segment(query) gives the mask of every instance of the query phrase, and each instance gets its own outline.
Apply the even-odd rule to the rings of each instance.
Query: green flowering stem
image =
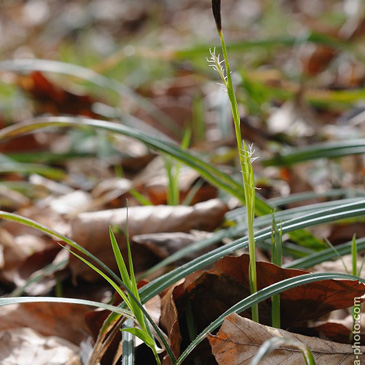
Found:
[[[224,39],[221,22],[221,0],[212,0],[212,9],[221,43],[223,55],[223,60],[221,61],[214,51],[210,51],[211,57],[208,61],[211,67],[218,72],[223,82],[223,85],[229,97],[235,130],[237,145],[242,173],[244,191],[246,204],[247,220],[249,243],[249,255],[250,259],[249,272],[249,278],[251,294],[257,293],[257,281],[255,251],[255,243],[253,223],[255,208],[255,185],[252,164],[254,158],[252,158],[253,152],[252,148],[248,149],[241,136],[240,119],[236,97],[232,81],[226,45]],[[258,306],[257,304],[252,307],[252,320],[259,322]],[[225,72],[222,66],[223,61],[225,66]]]

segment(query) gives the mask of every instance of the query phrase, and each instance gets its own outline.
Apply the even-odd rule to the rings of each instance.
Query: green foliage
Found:
[[[280,267],[282,266],[282,229],[279,228],[275,220],[274,212],[272,218],[272,225],[271,248],[272,246],[271,253],[271,262],[276,265]],[[280,295],[276,295],[272,297],[272,326],[276,328],[280,328]]]

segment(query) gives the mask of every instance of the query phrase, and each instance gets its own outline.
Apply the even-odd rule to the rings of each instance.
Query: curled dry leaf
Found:
[[[243,365],[249,365],[252,358],[257,352],[259,347],[267,340],[275,336],[292,339],[299,341],[311,349],[317,365],[337,364],[346,365],[354,364],[356,359],[352,346],[323,340],[296,334],[258,324],[248,319],[240,317],[236,314],[232,314],[226,318],[221,328],[216,336],[210,335],[208,338],[214,355],[218,364]],[[263,358],[260,364],[264,365],[279,364],[300,364],[304,363],[303,357],[301,351],[288,345],[273,352],[269,355]],[[360,347],[359,352],[365,353],[365,347]]]
[[[27,365],[31,363],[35,365],[81,365],[78,353],[78,347],[64,339],[55,336],[49,337],[45,337],[30,328],[18,328],[20,329],[5,330],[0,332],[0,363],[5,365]]]
[[[153,206],[133,207],[129,208],[128,213],[129,232],[131,240],[136,234],[141,234],[161,232],[188,232],[193,229],[197,229],[209,231],[213,230],[223,218],[227,208],[225,204],[217,199],[197,204],[191,207],[183,206]],[[115,225],[125,231],[126,227],[126,222],[127,208],[116,209],[96,212],[83,213],[71,221],[72,229],[72,238],[104,262],[109,267],[115,271],[117,268],[110,241],[108,228]],[[76,258],[71,258],[70,266],[74,275],[79,275],[88,280],[93,280],[99,277]],[[136,270],[146,269],[146,265],[150,264],[148,255],[134,255],[134,262],[136,266]],[[124,233],[118,233],[116,237],[122,251],[126,250],[126,242]],[[136,260],[148,260],[140,263]]]

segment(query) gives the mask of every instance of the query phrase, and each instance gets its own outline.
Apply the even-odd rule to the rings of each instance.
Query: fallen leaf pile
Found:
[[[213,321],[237,302],[250,295],[248,275],[249,256],[245,254],[239,257],[226,257],[220,260],[210,270],[198,271],[188,276],[183,282],[168,290],[163,296],[161,321],[170,336],[171,343],[177,354],[181,354],[181,345],[187,346],[182,342],[182,338],[186,338],[187,324],[186,319],[188,307],[198,334]],[[350,307],[354,302],[354,298],[363,296],[365,292],[365,284],[342,280],[323,280],[287,290],[280,295],[281,315],[281,328],[298,333],[318,335],[320,333],[325,334],[327,339],[338,339],[338,328],[334,327],[330,331],[330,324],[328,324],[327,331],[323,332],[318,328],[311,333],[305,324],[309,321],[314,321],[336,310]],[[258,290],[279,281],[308,273],[308,271],[291,269],[284,269],[267,262],[257,262]],[[260,323],[270,325],[271,321],[271,300],[267,300],[259,304]],[[209,357],[209,349],[205,343],[205,350],[200,350],[196,355],[202,363],[207,364],[212,363],[213,359]],[[251,318],[250,311],[238,314],[245,318]],[[212,352],[218,361],[217,353],[224,352],[226,347]],[[242,357],[241,348],[235,348],[231,351]],[[220,364],[226,364],[230,363],[226,358],[221,360]],[[210,338],[210,343],[216,344],[220,340],[214,341]],[[255,330],[251,336],[256,338]],[[235,359],[233,363],[241,363]],[[205,308],[203,312],[200,308]],[[349,333],[346,328],[345,333]]]
[[[111,285],[72,253],[87,257],[66,244],[66,237],[80,245],[120,276],[109,233],[111,227],[123,257],[128,263],[128,241],[139,289],[189,262],[207,263],[199,257],[246,235],[246,216],[232,115],[227,96],[216,83],[218,76],[205,60],[219,47],[210,1],[91,0],[83,1],[28,0],[0,2],[0,210],[45,226],[48,233],[5,217],[0,223],[0,297],[46,297],[88,300],[88,305],[40,302],[0,306],[0,365],[114,365],[126,362],[121,329],[126,319],[105,309],[92,307],[90,301],[119,306],[123,300]],[[222,16],[238,108],[242,138],[259,159],[253,165],[257,190],[255,230],[270,228],[272,212],[285,220],[302,215],[322,209],[322,204],[337,205],[365,198],[364,120],[365,78],[364,64],[365,3],[360,0],[302,1],[213,0],[214,7],[222,2]],[[357,364],[357,352],[365,353],[365,286],[361,281],[335,279],[312,282],[280,293],[281,329],[272,328],[272,298],[259,303],[259,323],[252,322],[250,309],[227,316],[218,328],[208,333],[186,359],[184,364],[249,364],[265,342],[279,337],[282,345],[263,358],[261,364],[303,364],[303,352],[283,339],[296,340],[312,351],[316,364]],[[160,328],[176,359],[184,352],[197,335],[232,306],[250,296],[249,256],[244,248],[167,286],[143,305],[155,324]],[[348,253],[305,270],[281,268],[271,263],[271,240],[256,243],[258,291],[288,278],[296,278],[309,273],[349,273],[356,270],[363,279],[365,219],[353,212],[350,218],[321,223],[305,221],[309,228],[283,234],[283,264],[323,250],[327,239],[334,247],[356,240],[356,260]],[[138,338],[133,338],[135,365],[155,364],[151,350]],[[359,338],[354,339],[353,305],[357,297],[361,314],[355,326],[360,326]],[[158,352],[163,365],[174,363],[162,347]]]

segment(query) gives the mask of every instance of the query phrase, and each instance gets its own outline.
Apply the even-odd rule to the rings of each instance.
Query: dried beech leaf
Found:
[[[173,293],[175,287],[168,289],[165,293],[162,299],[161,324],[162,328],[166,331],[169,339],[171,348],[175,356],[178,357],[180,354],[180,347],[182,339],[179,323],[178,312],[176,306],[174,302]],[[162,363],[165,365],[171,364],[171,360],[169,356],[166,355]]]
[[[28,327],[33,329],[43,335],[48,336],[59,336],[77,345],[87,337],[87,328],[84,319],[85,314],[90,310],[88,307],[74,304],[54,303],[25,303],[20,305],[12,305],[1,308],[0,315],[0,331],[10,330],[21,327]]]
[[[30,364],[39,365],[82,365],[78,353],[78,347],[64,339],[55,336],[49,337],[45,337],[30,328],[18,328],[20,329],[5,330],[0,332],[0,363],[4,365],[26,365]]]
[[[175,287],[174,298],[177,303],[182,302],[186,296],[190,297],[197,327],[201,330],[230,307],[250,294],[250,289],[248,277],[249,256],[245,254],[239,257],[226,257],[218,261],[210,270],[198,271],[188,276],[182,285]],[[282,319],[282,327],[286,329],[302,325],[306,321],[316,319],[336,309],[352,307],[354,297],[360,297],[365,294],[365,285],[356,281],[342,280],[324,280],[311,283],[284,291],[280,296]],[[309,273],[308,271],[282,268],[267,262],[257,262],[257,282],[258,290],[285,279]],[[271,301],[267,300],[259,304],[260,312],[260,321],[265,324],[270,324],[271,312]],[[249,311],[240,314],[249,318]],[[202,313],[202,306],[207,308]],[[208,301],[210,306],[205,306]]]
[[[164,259],[176,252],[188,246],[197,241],[205,239],[211,236],[211,232],[193,231],[190,233],[179,232],[157,233],[153,233],[133,236],[133,242],[143,246],[147,248],[157,256],[162,259]],[[185,262],[190,259],[192,259],[213,248],[210,246],[204,251],[194,252],[184,257],[184,260],[180,260]]]
[[[346,256],[342,256],[342,259],[338,259],[334,261],[326,261],[313,267],[311,270],[313,272],[323,272],[344,273],[351,272],[352,270],[352,255],[344,255]],[[357,270],[360,270],[362,264],[362,260],[363,260],[361,256],[357,256]]]
[[[210,335],[208,338],[214,355],[218,364],[231,365],[249,365],[252,358],[257,352],[259,347],[267,340],[273,337],[283,337],[293,339],[299,341],[311,349],[317,365],[339,364],[344,365],[354,364],[354,360],[356,360],[352,346],[300,335],[258,324],[248,319],[240,317],[236,314],[232,314],[226,318],[221,328],[216,336]],[[264,365],[279,364],[302,364],[303,360],[302,353],[297,349],[289,346],[285,346],[264,357],[260,364]],[[361,347],[361,352],[365,354],[365,347]]]
[[[60,214],[73,215],[80,212],[87,211],[91,205],[92,201],[90,194],[87,193],[80,190],[78,190],[61,196],[56,198],[51,199],[49,203],[50,206],[53,211]]]
[[[132,239],[134,235],[141,234],[161,232],[188,232],[193,229],[197,229],[210,231],[217,227],[217,226],[222,219],[227,209],[226,205],[218,199],[207,201],[191,207],[183,206],[154,206],[130,207],[128,211],[129,216],[128,220],[130,237]],[[103,211],[84,213],[80,214],[71,222],[72,228],[72,238],[104,262],[110,269],[117,269],[115,260],[110,242],[108,228],[110,226],[117,226],[125,232],[127,208],[116,209]],[[71,257],[71,269],[74,275],[79,275],[88,280],[98,279],[98,275],[84,265],[77,259]],[[147,264],[149,258],[144,251],[144,255],[134,255],[134,259],[145,260],[140,263],[134,261],[137,268]],[[126,248],[125,235],[122,233],[116,235],[120,247],[122,251]]]

